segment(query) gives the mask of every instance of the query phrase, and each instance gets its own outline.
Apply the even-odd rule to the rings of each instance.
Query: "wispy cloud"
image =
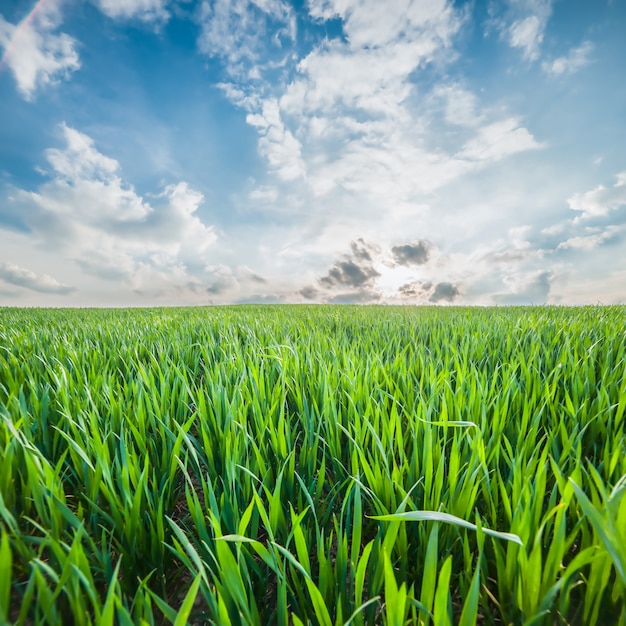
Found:
[[[521,51],[523,59],[527,61],[536,61],[540,56],[546,28],[552,13],[553,0],[508,0],[503,3],[490,3],[492,17],[488,23],[488,28],[495,28],[500,34],[501,38],[507,42],[511,47]]]
[[[296,18],[290,5],[282,0],[204,0],[200,5],[198,16],[201,32],[198,42],[200,50],[206,54],[223,58],[226,63],[226,69],[230,75],[239,79],[259,79],[263,70],[283,63],[288,52],[284,48],[285,43],[292,42],[296,34]]]
[[[168,20],[170,15],[166,8],[170,0],[95,0],[97,5],[102,12],[109,17],[115,19],[126,19],[135,18],[145,22],[164,22]]]
[[[517,153],[544,147],[516,118],[510,118],[483,126],[479,130],[477,134],[464,145],[458,154],[459,157],[474,161],[496,161]]]
[[[546,73],[557,76],[571,74],[576,72],[591,63],[591,55],[594,49],[593,45],[590,41],[586,41],[579,46],[573,48],[565,55],[542,63],[542,68]]]
[[[515,21],[508,30],[509,42],[512,47],[521,49],[525,58],[529,60],[535,60],[539,55],[539,49],[543,38],[543,34],[546,20],[537,15],[532,15],[525,18]]]
[[[603,229],[598,229],[597,232],[591,232],[590,234],[580,235],[569,238],[559,244],[556,249],[574,249],[587,251],[591,251],[605,244],[615,240],[626,231],[624,226],[611,225]]]

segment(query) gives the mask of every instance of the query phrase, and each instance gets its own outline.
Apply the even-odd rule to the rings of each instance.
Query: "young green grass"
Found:
[[[187,309],[103,310],[0,310],[0,624],[65,624],[366,625],[626,625],[626,307],[541,308],[281,307],[246,306]]]

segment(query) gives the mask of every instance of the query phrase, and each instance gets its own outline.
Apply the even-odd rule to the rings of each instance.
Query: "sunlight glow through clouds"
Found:
[[[0,302],[124,303],[335,302],[426,304],[505,304],[579,301],[591,275],[601,276],[610,302],[626,297],[626,291],[610,281],[626,266],[626,175],[622,147],[626,139],[623,117],[626,95],[618,89],[613,61],[626,48],[618,31],[625,12],[612,6],[569,8],[550,0],[509,0],[481,3],[440,0],[306,0],[95,0],[72,12],[71,0],[46,0],[29,18],[0,12],[0,45],[4,51],[3,88],[16,91],[6,103],[0,169]],[[168,155],[156,168],[156,153]]]

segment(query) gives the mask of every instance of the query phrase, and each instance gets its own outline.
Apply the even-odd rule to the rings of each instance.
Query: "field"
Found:
[[[0,310],[0,624],[271,624],[500,625],[626,625],[626,307],[549,308],[273,307],[246,306],[185,309],[99,310]]]

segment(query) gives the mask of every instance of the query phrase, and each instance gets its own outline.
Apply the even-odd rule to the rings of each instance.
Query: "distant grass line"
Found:
[[[524,308],[301,306],[241,306],[237,307],[98,310],[0,309],[0,624],[88,624],[343,625],[626,625],[626,307]]]

